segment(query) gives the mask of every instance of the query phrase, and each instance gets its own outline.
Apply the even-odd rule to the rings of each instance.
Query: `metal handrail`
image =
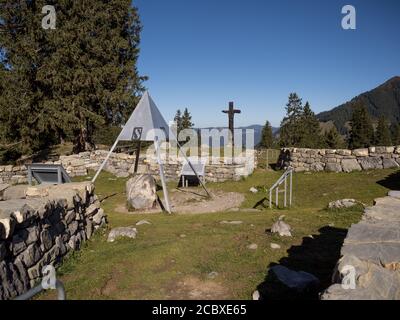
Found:
[[[274,184],[269,190],[269,207],[272,208],[272,193],[274,189],[276,192],[276,201],[275,201],[277,208],[279,205],[279,187],[283,182],[284,184],[284,207],[288,206],[287,205],[287,181],[289,177],[289,206],[293,205],[292,204],[292,189],[293,173],[293,169],[292,167],[288,167],[286,171],[283,174]]]
[[[42,284],[39,285],[29,290],[23,294],[15,298],[14,300],[28,300],[32,298],[43,291],[48,290],[44,288],[43,288]],[[66,300],[66,296],[64,286],[61,281],[57,280],[56,281],[56,287],[58,300]]]

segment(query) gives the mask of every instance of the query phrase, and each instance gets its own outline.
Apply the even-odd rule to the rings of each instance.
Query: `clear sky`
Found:
[[[176,110],[187,107],[191,111],[196,127],[227,126],[227,116],[220,111],[228,107],[228,101],[233,101],[243,112],[235,118],[235,126],[262,124],[268,119],[274,126],[278,126],[284,114],[284,109],[289,92],[297,92],[304,101],[308,100],[316,113],[330,109],[382,83],[392,77],[400,74],[400,0],[283,0],[277,1],[255,0],[134,0],[133,4],[139,8],[143,26],[139,71],[151,78],[145,84],[167,121],[172,119]],[[350,4],[357,9],[357,30],[342,30],[342,6]]]

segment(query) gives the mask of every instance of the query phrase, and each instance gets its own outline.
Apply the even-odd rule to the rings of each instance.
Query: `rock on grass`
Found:
[[[114,242],[116,239],[124,237],[135,239],[138,233],[136,228],[128,227],[118,227],[120,228],[115,228],[111,230],[108,236],[107,242]]]

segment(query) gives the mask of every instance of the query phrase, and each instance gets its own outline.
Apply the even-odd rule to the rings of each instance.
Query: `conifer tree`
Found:
[[[378,123],[376,131],[376,145],[379,146],[390,146],[392,143],[390,130],[387,122],[384,116],[381,116],[378,121]]]
[[[321,128],[319,122],[314,113],[311,109],[309,102],[306,102],[305,107],[304,105],[303,113],[301,117],[301,131],[302,135],[299,147],[310,148],[318,148],[322,146]]]
[[[192,117],[189,111],[188,112],[188,108],[185,108],[182,117],[182,129],[188,129],[193,128],[194,124],[192,121]]]
[[[181,111],[179,108],[176,112],[174,119],[174,120],[176,124],[177,133],[178,135],[180,131],[181,131],[183,127],[182,126],[182,116]]]
[[[400,127],[399,123],[394,123],[393,125],[392,123],[391,130],[392,144],[398,146],[396,145],[400,145]]]
[[[301,117],[303,113],[303,109],[302,100],[296,93],[292,93],[289,95],[288,102],[286,105],[286,115],[281,123],[280,136],[280,145],[283,147],[289,147],[298,146],[301,141],[302,135],[301,121]]]
[[[260,147],[269,149],[273,147],[274,142],[272,128],[269,121],[266,121],[266,122],[262,130],[261,136]]]
[[[44,0],[31,1],[21,0],[3,0],[0,5],[0,44],[4,51],[4,58],[0,63],[9,67],[9,77],[10,85],[6,87],[12,97],[6,105],[4,98],[0,100],[0,120],[6,120],[6,139],[10,141],[22,140],[22,152],[26,153],[40,149],[45,144],[55,143],[63,138],[74,140],[74,152],[82,151],[91,146],[93,131],[98,127],[123,124],[135,106],[144,88],[142,84],[146,78],[139,75],[136,67],[139,51],[141,25],[137,9],[133,7],[130,0],[109,0],[87,1],[61,0],[54,4],[56,11],[56,30],[46,30],[41,27],[41,21],[44,16],[41,12],[42,6],[52,4]]]
[[[326,147],[330,149],[337,149],[344,148],[344,143],[343,139],[340,135],[336,127],[337,126],[334,126],[324,134],[324,142]]]
[[[372,122],[366,109],[364,105],[360,103],[353,106],[353,111],[352,118],[350,123],[351,127],[349,139],[349,148],[354,149],[368,147],[372,145],[374,141],[374,131],[373,127]]]
[[[281,123],[280,138],[280,145],[283,147],[292,147],[315,148],[321,147],[323,143],[319,122],[307,101],[303,107],[302,101],[295,92],[289,95],[289,100],[286,106],[286,116]]]

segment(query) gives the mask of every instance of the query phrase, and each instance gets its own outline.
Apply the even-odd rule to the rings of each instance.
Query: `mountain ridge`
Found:
[[[317,114],[317,119],[322,122],[326,122],[333,121],[339,131],[343,134],[347,133],[348,129],[348,123],[351,119],[353,106],[361,101],[366,107],[368,112],[375,121],[381,116],[384,115],[387,121],[391,123],[400,122],[400,76],[395,76],[373,89],[360,94],[349,101],[342,104],[330,110]]]

